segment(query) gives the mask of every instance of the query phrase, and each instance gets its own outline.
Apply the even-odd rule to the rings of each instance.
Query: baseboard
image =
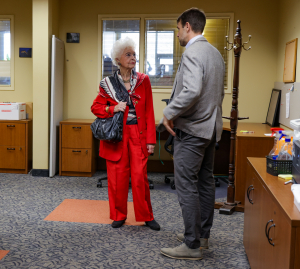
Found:
[[[32,169],[31,172],[32,176],[45,177],[49,177],[49,169]]]

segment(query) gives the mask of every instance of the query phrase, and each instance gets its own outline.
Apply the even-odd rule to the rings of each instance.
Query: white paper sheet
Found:
[[[286,93],[286,118],[289,118],[290,106],[290,92]]]

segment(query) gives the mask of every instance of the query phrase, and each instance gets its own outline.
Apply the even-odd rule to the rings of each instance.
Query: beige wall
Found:
[[[299,30],[297,26],[297,10],[300,10],[299,3],[295,0],[277,0],[273,1],[269,0],[262,1],[254,0],[249,4],[237,0],[229,1],[220,0],[200,2],[195,0],[185,1],[157,0],[127,4],[123,1],[117,0],[112,5],[112,1],[76,0],[50,0],[48,26],[43,26],[40,32],[33,36],[32,31],[32,2],[42,2],[47,0],[11,0],[1,2],[1,14],[15,15],[15,91],[0,91],[0,101],[13,101],[34,102],[34,115],[39,115],[34,124],[34,169],[47,169],[49,140],[48,135],[49,105],[49,57],[43,54],[49,52],[50,36],[54,33],[65,42],[67,32],[80,32],[80,44],[65,44],[64,118],[93,118],[90,109],[91,104],[97,93],[98,83],[97,79],[98,57],[98,14],[162,14],[166,13],[179,14],[186,9],[193,6],[201,8],[208,13],[234,13],[234,20],[240,19],[244,41],[247,41],[247,35],[252,34],[251,42],[252,50],[247,52],[243,51],[241,56],[240,75],[239,116],[249,116],[251,122],[264,122],[266,114],[271,91],[275,80],[282,81],[282,72],[280,68],[283,64],[283,57],[280,53],[286,41],[295,38]],[[44,59],[45,63],[44,69],[37,70],[34,76],[32,59],[22,59],[17,56],[19,47],[33,47],[32,38],[46,38],[48,43],[39,46],[37,40],[33,49],[33,57]],[[161,99],[168,98],[170,94],[160,93],[154,93],[154,101],[156,120],[162,116],[162,110],[165,106]],[[232,94],[226,94],[223,107],[223,114],[229,116],[231,108]],[[278,48],[278,28],[285,33],[280,35]],[[281,25],[278,20],[279,6],[281,10]],[[35,31],[39,31],[39,25],[34,25]],[[37,132],[43,128],[42,134]],[[45,37],[42,29],[47,32]],[[38,92],[40,86],[42,92]],[[41,76],[36,76],[40,72]]]
[[[80,32],[80,44],[66,44],[66,63],[64,93],[64,118],[93,118],[90,109],[91,104],[96,95],[98,85],[97,76],[97,14],[108,14],[171,13],[179,14],[189,7],[196,6],[208,13],[233,12],[235,21],[240,18],[244,41],[247,41],[247,35],[252,34],[251,42],[252,50],[242,53],[240,64],[240,87],[239,106],[240,116],[249,116],[251,122],[265,122],[270,95],[276,76],[277,48],[277,38],[278,20],[274,14],[278,14],[278,1],[265,1],[255,0],[248,4],[246,2],[217,0],[201,2],[192,0],[188,1],[147,1],[125,6],[123,1],[116,0],[113,5],[108,1],[95,1],[91,0],[81,1],[65,0],[60,3],[60,12],[59,37],[65,41],[67,32]],[[165,106],[161,99],[168,98],[169,94],[154,93],[156,120],[162,116],[162,110]],[[229,116],[232,98],[231,94],[226,94],[223,107],[223,114]]]
[[[280,11],[279,16],[278,40],[278,51],[277,72],[276,81],[281,82],[283,81],[283,73],[284,65],[285,51],[286,43],[298,37],[298,44],[300,41],[300,19],[299,15],[300,7],[300,0],[280,0],[279,11]],[[300,55],[299,50],[297,54],[296,73],[296,82],[300,82]]]
[[[32,94],[32,58],[19,58],[19,48],[21,47],[32,48],[32,0],[11,0],[7,1],[1,1],[0,8],[0,15],[14,15],[14,41],[15,49],[14,47],[15,63],[15,91],[0,91],[0,102],[6,101],[11,102],[32,102],[33,99]]]

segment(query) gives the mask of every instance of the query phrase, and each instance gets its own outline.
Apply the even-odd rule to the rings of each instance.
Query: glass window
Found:
[[[149,76],[151,83],[152,87],[172,87],[181,55],[183,51],[179,47],[176,35],[177,35],[177,24],[176,19],[160,20],[146,20],[145,47],[145,73]]]
[[[111,53],[112,48],[115,41],[121,38],[129,37],[135,41],[136,45],[136,54],[137,60],[136,67],[136,71],[139,71],[139,53],[140,31],[140,20],[102,20],[103,25],[102,46],[102,78],[113,74],[118,68],[112,64]]]
[[[181,47],[178,41],[177,34],[177,20],[178,14],[159,15],[155,14],[123,15],[112,15],[106,14],[98,16],[99,30],[99,67],[98,80],[111,74],[118,68],[112,65],[111,56],[111,50],[115,41],[123,37],[128,36],[132,38],[137,44],[136,50],[137,58],[136,71],[143,72],[149,76],[152,86],[154,92],[170,92],[173,85],[176,74],[182,55],[186,47]],[[203,35],[209,42],[219,50],[224,59],[226,71],[224,79],[224,83],[225,93],[231,93],[232,75],[232,51],[229,52],[223,48],[227,45],[225,36],[233,36],[233,13],[215,13],[213,14],[207,14],[206,26]]]
[[[227,88],[228,86],[228,56],[229,52],[223,48],[227,46],[225,37],[229,35],[229,18],[225,18],[227,19],[207,19],[207,22],[204,31],[203,35],[208,41],[211,44],[218,49],[222,56],[224,60],[225,64],[225,68],[224,87]]]
[[[10,24],[10,20],[0,20],[0,86],[11,86],[11,34],[10,30],[11,26]]]

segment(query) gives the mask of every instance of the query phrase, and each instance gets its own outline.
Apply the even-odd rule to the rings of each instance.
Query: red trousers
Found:
[[[147,158],[142,151],[141,143],[139,137],[138,129],[137,125],[124,125],[123,138],[123,150],[121,158],[118,162],[106,160],[108,181],[108,190],[110,210],[110,217],[112,220],[119,221],[127,218],[127,204],[129,184],[129,179],[131,176],[131,183],[135,216],[136,221],[142,222],[154,220],[150,198],[149,184],[147,176]]]

